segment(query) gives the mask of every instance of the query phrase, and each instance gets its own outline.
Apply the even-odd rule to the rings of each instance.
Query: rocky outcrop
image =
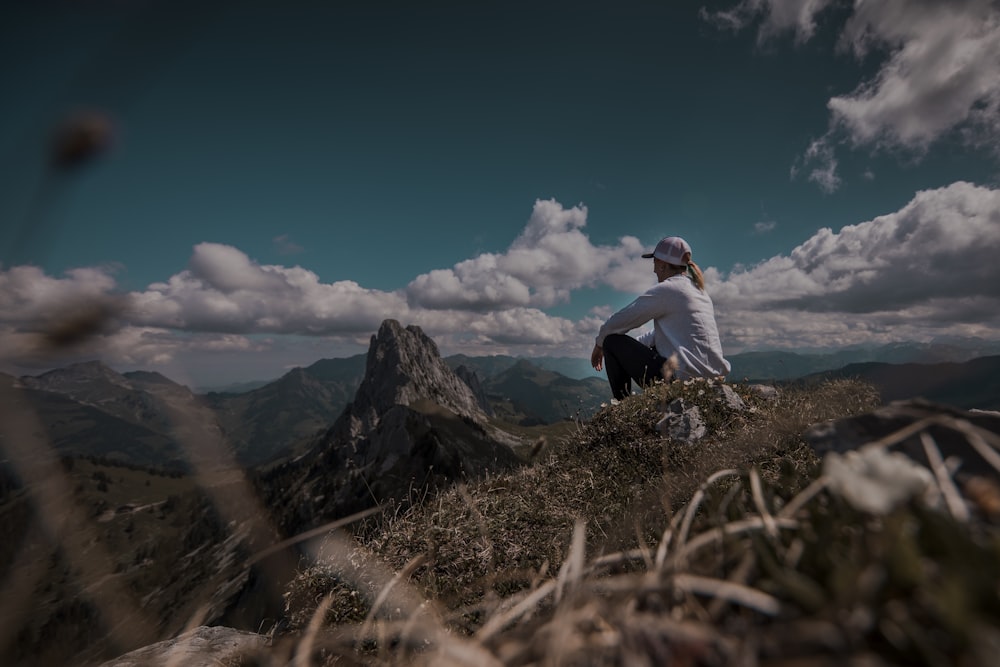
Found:
[[[456,375],[469,387],[477,401],[480,408],[486,415],[493,416],[493,412],[485,392],[475,371],[470,369],[464,365],[460,365],[454,371]]]
[[[701,439],[707,434],[707,428],[698,406],[688,404],[683,398],[678,398],[667,404],[663,418],[657,423],[656,428],[658,432],[670,439],[686,443],[691,443]]]
[[[128,653],[116,659],[104,663],[99,667],[148,667],[160,665],[182,665],[186,667],[215,667],[228,664],[247,664],[246,659],[251,658],[269,643],[266,636],[225,627],[200,626],[173,639],[165,640]]]
[[[699,406],[679,397],[674,399],[664,406],[664,415],[656,425],[656,430],[662,435],[674,441],[690,444],[699,441],[708,434],[708,428]],[[730,385],[710,379],[695,378],[684,381],[685,385],[700,387],[697,392],[699,396],[707,394],[718,407],[728,414],[744,413],[749,409],[743,399]]]
[[[891,440],[891,448],[924,465],[929,465],[923,434],[929,437],[940,453],[942,459],[957,465],[956,478],[972,475],[997,475],[997,471],[986,457],[996,452],[984,442],[981,448],[971,443],[976,439],[984,440],[983,433],[1000,434],[1000,414],[994,412],[968,411],[919,399],[891,403],[872,412],[816,425],[803,434],[805,439],[820,456],[830,452],[841,454],[885,438]]]
[[[371,340],[365,375],[355,397],[332,426],[313,441],[310,452],[297,461],[278,466],[263,478],[272,495],[271,505],[278,508],[282,528],[290,535],[388,500],[403,500],[426,489],[521,463],[510,446],[510,438],[489,425],[486,415],[469,385],[457,376],[441,358],[435,343],[417,326],[404,327],[394,320],[386,320]]]
[[[395,406],[408,406],[418,401],[430,401],[460,416],[479,423],[485,423],[485,415],[470,387],[457,376],[441,358],[436,344],[417,326],[402,327],[396,320],[385,320],[376,335],[372,336],[366,364],[366,374],[353,400],[334,426],[332,437],[341,440],[353,440],[376,429],[382,416]]]

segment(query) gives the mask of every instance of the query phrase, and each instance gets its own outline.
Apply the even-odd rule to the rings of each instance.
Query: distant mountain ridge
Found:
[[[589,419],[609,398],[610,392],[606,381],[600,378],[574,379],[522,359],[497,375],[489,378],[482,383],[483,389],[498,414],[510,421],[515,421],[525,425],[551,423],[566,419]]]
[[[851,348],[827,352],[812,352],[780,350],[770,351],[754,351],[726,355],[732,364],[731,381],[792,379],[819,372],[841,368],[849,364],[875,362],[899,364],[906,363],[961,363],[975,358],[1000,355],[1000,342],[976,339],[947,339],[928,343],[900,342],[877,346]],[[554,371],[572,379],[603,379],[604,375],[593,370],[586,357],[517,357],[508,355],[471,356],[464,354],[455,354],[443,358],[453,370],[463,365],[477,373],[481,381],[497,376],[524,359],[541,368]],[[271,380],[234,384],[229,391],[216,393],[243,393],[275,381]],[[350,359],[362,367],[365,354],[343,359],[322,359],[315,364]]]
[[[1000,410],[1000,355],[980,358],[961,363],[905,364],[871,363],[851,364],[839,369],[810,375],[796,381],[803,383],[817,383],[834,378],[859,378],[872,384],[879,392],[884,403],[918,397],[931,401],[966,409]]]
[[[179,465],[181,450],[172,433],[173,425],[168,403],[201,402],[216,414],[219,425],[241,464],[253,466],[304,451],[310,440],[335,422],[354,397],[365,375],[367,354],[343,358],[322,359],[304,368],[295,368],[273,382],[243,393],[211,392],[202,396],[158,373],[139,370],[121,374],[97,361],[76,364],[39,375],[10,378],[9,382],[26,392],[43,422],[50,425],[50,437],[62,453],[106,456],[141,465]],[[512,357],[453,357],[443,361],[453,371],[463,362],[468,365],[459,374],[486,416],[494,414],[493,402],[504,405],[502,418],[530,424],[549,423],[572,417],[588,418],[606,398],[603,379],[573,380]],[[504,376],[492,384],[483,369]],[[531,400],[517,394],[528,392]]]
[[[918,363],[961,363],[977,358],[1000,354],[1000,342],[979,340],[943,341],[927,343],[895,343],[869,348],[854,348],[825,353],[804,353],[785,351],[755,351],[726,356],[733,366],[729,377],[731,381],[752,380],[785,380],[803,377],[815,373],[843,368],[848,365],[873,362],[895,364]]]
[[[170,407],[198,402],[210,406],[241,464],[255,466],[304,452],[310,441],[333,424],[354,397],[365,375],[367,354],[345,358],[321,359],[306,367],[293,369],[275,381],[247,392],[196,394],[159,373],[145,371],[118,373],[98,362],[76,364],[35,376],[6,379],[38,413],[58,451],[74,455],[108,456],[136,464],[172,467],[183,465],[183,455],[172,430]],[[976,362],[965,359],[975,343],[980,350],[1000,345],[975,340],[971,343],[898,344],[824,354],[799,354],[787,352],[755,352],[732,356],[733,370],[729,380],[789,381],[793,379],[853,376],[871,380],[887,400],[920,396],[960,407],[997,408],[990,356]],[[573,358],[524,359],[503,355],[476,357],[455,354],[442,361],[468,385],[485,415],[524,426],[591,417],[610,394],[603,375],[574,378],[550,369],[558,364],[572,372]],[[930,362],[958,357],[963,361]],[[894,362],[869,360],[873,357]]]
[[[338,417],[354,395],[364,376],[366,355],[357,355],[349,358],[320,360],[307,367],[293,369],[278,379],[254,390],[240,394],[209,393],[203,398],[217,414],[224,432],[244,461],[255,464],[265,462],[277,456],[287,455],[319,431],[327,427]]]
[[[603,377],[590,366],[589,358],[565,357],[517,357],[506,355],[499,355],[475,357],[461,354],[445,357],[445,361],[453,368],[463,365],[474,370],[479,374],[481,379],[486,379],[497,376],[521,361],[527,361],[540,368],[558,373],[572,379],[586,379]]]
[[[58,451],[71,454],[109,457],[136,464],[162,466],[168,468],[185,468],[183,450],[173,433],[171,412],[175,406],[195,401],[195,396],[188,389],[157,373],[141,372],[120,374],[97,361],[76,364],[48,372],[36,377],[25,376],[16,380],[13,387],[20,390],[14,400],[23,401],[38,413],[50,440]]]

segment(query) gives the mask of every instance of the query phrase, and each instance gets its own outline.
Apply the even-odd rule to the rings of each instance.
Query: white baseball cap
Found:
[[[681,266],[685,266],[688,264],[684,260],[685,253],[692,253],[691,248],[685,240],[679,237],[665,237],[658,242],[653,252],[641,255],[644,258],[657,258],[669,264]]]

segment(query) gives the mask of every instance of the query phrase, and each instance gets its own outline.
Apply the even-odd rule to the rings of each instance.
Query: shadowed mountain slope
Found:
[[[578,418],[588,419],[611,397],[606,380],[594,377],[583,380],[572,379],[556,372],[544,369],[526,360],[520,360],[503,372],[483,382],[483,388],[499,417],[524,424],[539,423],[552,423],[567,419]]]
[[[276,509],[281,527],[290,535],[383,501],[405,498],[411,492],[520,463],[509,444],[515,444],[511,437],[491,426],[470,387],[457,376],[440,357],[436,344],[417,326],[403,327],[395,320],[386,320],[371,341],[364,378],[353,400],[330,428],[314,439],[310,451],[296,461],[281,464],[264,475],[261,481],[268,495],[268,505]]]
[[[103,457],[137,465],[147,465],[172,468],[186,468],[181,448],[173,434],[172,408],[191,403],[197,399],[188,389],[156,373],[139,372],[122,375],[96,361],[76,364],[35,377],[26,376],[14,381],[14,399],[35,412],[55,449],[62,455],[77,456],[83,455]]]
[[[241,394],[226,394],[212,393],[205,396],[206,403],[217,413],[221,427],[242,461],[251,465],[263,463],[274,458],[301,452],[307,440],[331,424],[341,413],[353,396],[364,375],[365,361],[364,354],[348,358],[321,360],[305,368],[295,368],[277,380],[255,390]]]

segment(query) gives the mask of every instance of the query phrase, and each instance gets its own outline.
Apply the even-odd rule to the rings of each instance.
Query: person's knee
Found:
[[[625,334],[610,334],[606,336],[602,347],[606,355],[609,354],[615,354],[618,350],[622,349],[622,345],[629,337]]]

